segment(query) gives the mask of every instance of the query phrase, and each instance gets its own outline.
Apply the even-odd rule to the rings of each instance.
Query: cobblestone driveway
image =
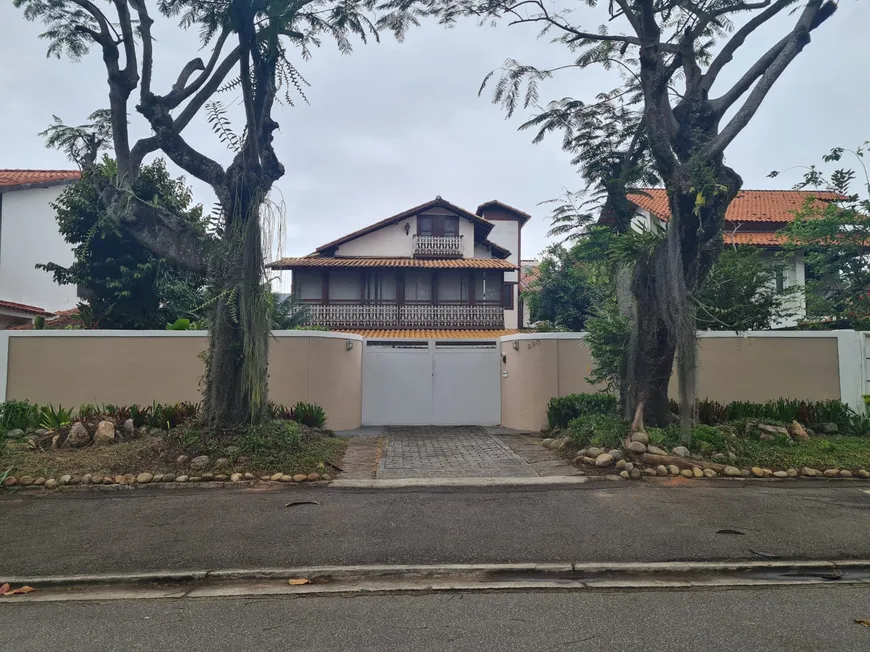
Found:
[[[378,464],[377,478],[386,479],[409,478],[506,477],[534,477],[539,475],[528,461],[516,453],[500,438],[490,434],[480,427],[389,427],[386,432],[387,444]]]

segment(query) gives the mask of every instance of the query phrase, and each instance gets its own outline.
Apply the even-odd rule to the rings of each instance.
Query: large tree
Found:
[[[344,53],[351,50],[351,37],[377,37],[380,27],[400,36],[414,19],[404,2],[386,3],[377,17],[378,0],[159,0],[155,10],[166,17],[180,17],[182,27],[197,27],[207,56],[183,63],[171,88],[157,89],[153,83],[155,49],[160,46],[149,0],[112,0],[100,7],[91,0],[13,0],[28,19],[44,21],[49,54],[77,59],[97,47],[107,71],[108,107],[91,128],[81,131],[77,150],[90,166],[107,136],[118,167],[117,176],[103,185],[100,195],[108,214],[151,251],[190,271],[207,274],[215,297],[211,317],[204,400],[204,425],[216,428],[235,427],[258,421],[265,415],[269,293],[265,279],[261,221],[271,186],[286,172],[274,148],[274,135],[279,126],[272,114],[279,97],[301,87],[303,81],[291,59],[307,57],[324,37],[333,39]],[[136,196],[135,183],[147,155],[160,151],[191,176],[211,186],[221,207],[215,238],[208,238],[185,218]],[[232,151],[226,166],[191,145],[183,131],[223,86],[237,93],[244,111],[244,128],[232,132],[220,106],[212,103],[208,118]],[[129,120],[135,113],[145,119],[152,134],[132,143]],[[139,92],[134,108],[129,105],[134,92]]]
[[[637,429],[670,422],[667,389],[676,357],[684,429],[688,430],[694,417],[697,347],[693,296],[700,290],[721,249],[725,211],[742,186],[742,178],[724,161],[724,152],[755,115],[771,88],[810,41],[810,34],[835,12],[838,3],[830,0],[584,0],[575,7],[555,7],[541,0],[443,0],[442,15],[447,22],[465,14],[505,20],[513,24],[536,24],[572,55],[558,69],[542,69],[508,60],[497,78],[494,99],[512,111],[520,105],[536,107],[540,82],[553,76],[557,71],[602,66],[622,72],[624,82],[616,91],[600,95],[592,102],[570,98],[551,103],[528,123],[564,132],[566,148],[576,153],[579,164],[596,161],[593,181],[604,189],[608,216],[623,233],[629,228],[631,209],[625,195],[647,156],[668,194],[670,221],[667,236],[658,246],[622,267],[628,279],[619,306],[630,323],[630,337],[622,383],[623,406]],[[727,70],[733,82],[724,86],[719,79],[749,37],[766,38],[756,32],[774,18],[791,14],[790,24],[769,42],[763,54],[743,70]],[[607,11],[606,23],[597,28],[587,26],[595,6]],[[608,114],[617,117],[608,131]]]
[[[49,262],[38,266],[53,274],[56,283],[81,286],[95,324],[101,329],[163,329],[166,323],[183,317],[190,318],[205,304],[203,275],[178,268],[170,261],[155,255],[143,246],[106,214],[100,200],[100,187],[116,174],[116,163],[107,157],[85,172],[82,179],[65,190],[54,204],[60,232],[73,247],[75,258],[70,266]],[[182,179],[172,179],[163,160],[159,158],[152,163],[143,166],[132,188],[137,197],[171,211],[205,232],[201,205],[192,205],[191,192]]]

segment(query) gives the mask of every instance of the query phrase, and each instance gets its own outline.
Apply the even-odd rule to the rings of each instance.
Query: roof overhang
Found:
[[[276,270],[317,269],[370,269],[374,268],[393,269],[469,269],[513,271],[518,268],[507,260],[496,258],[421,259],[413,258],[377,258],[373,257],[347,258],[309,256],[297,258],[284,258],[267,264],[267,267]]]

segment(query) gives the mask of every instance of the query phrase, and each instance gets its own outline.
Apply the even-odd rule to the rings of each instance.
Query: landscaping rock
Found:
[[[320,475],[315,472],[311,472],[313,473],[309,473],[307,477],[308,481],[317,481],[320,479]]]
[[[247,472],[243,474],[243,478],[246,480],[254,480],[255,478],[254,474],[249,472]]]
[[[69,484],[70,481],[72,476],[67,474],[62,476],[61,476],[59,480],[60,485],[65,485]]]
[[[667,476],[668,474],[668,470],[666,466],[662,465],[658,465],[656,468],[656,472],[658,476]]]
[[[206,469],[210,463],[210,458],[206,455],[201,455],[194,458],[190,461],[190,465],[191,469],[199,471]]]
[[[628,471],[622,470],[621,472],[620,470],[619,476],[625,479],[630,479],[630,475]]]
[[[737,460],[737,455],[731,451],[730,450],[727,454],[729,461],[733,461],[732,462]]]
[[[260,478],[261,481],[270,481],[272,478],[272,476],[266,475],[262,476]]]
[[[237,472],[232,474],[231,473],[230,480],[233,482],[239,482],[243,479],[243,475]]]
[[[152,482],[155,483],[159,483],[164,482],[164,478],[165,478],[164,474],[155,474],[153,477]]]
[[[626,462],[624,466],[624,469],[630,473],[634,470],[634,464],[631,462]]]
[[[822,425],[822,429],[824,433],[829,434],[838,434],[838,427],[836,423],[830,422]]]
[[[270,477],[270,480],[275,481],[280,481],[284,475],[284,474],[279,472],[274,474]]]
[[[113,477],[108,475],[103,477],[103,484],[106,485],[110,485],[114,483]]]
[[[763,469],[763,473],[765,478],[773,477],[773,471],[769,469]]]
[[[293,480],[293,476],[285,474],[282,474],[281,478],[280,479],[281,482],[292,482]]]
[[[806,433],[807,433],[810,438],[814,437],[816,435],[815,431],[809,428],[805,428]]]
[[[167,433],[162,429],[157,427],[153,427],[148,430],[148,434],[153,437],[156,437],[165,435]]]
[[[124,476],[119,474],[114,476],[113,480],[115,484],[124,484]]]
[[[860,469],[857,473],[860,478],[866,479],[870,478],[870,472],[864,469]]]
[[[627,463],[624,459],[622,459],[616,462],[616,468],[620,470],[624,469]]]
[[[797,421],[793,421],[791,428],[791,432],[792,436],[796,439],[803,440],[809,440],[809,435],[801,424]]]
[[[70,485],[75,486],[80,485],[82,481],[81,476],[75,475],[73,475],[70,479],[68,483]]]
[[[124,484],[132,485],[136,482],[136,478],[137,476],[131,473],[129,474],[124,474],[123,478],[124,480]]]
[[[229,468],[230,462],[228,458],[221,457],[215,460],[214,465],[215,469],[222,469]]]
[[[18,483],[18,479],[12,476],[8,476],[2,481],[2,486],[9,487],[16,486]]]
[[[18,428],[9,429],[6,434],[10,438],[19,438],[24,437],[25,433],[24,430]]]
[[[189,476],[185,475],[180,475],[175,478],[175,482],[180,483],[184,483],[188,482],[189,478]]]
[[[669,475],[674,476],[678,476],[680,473],[680,468],[675,465],[669,465],[667,468]]]
[[[643,469],[642,473],[648,476],[654,476],[657,474],[656,469],[655,469],[651,467],[648,467]]]
[[[637,480],[641,478],[642,474],[640,470],[638,469],[633,469],[629,471],[630,476],[632,480]]]
[[[742,469],[741,472],[742,476],[745,477],[749,477],[751,476],[751,472],[750,469]]]
[[[774,440],[774,436],[772,434],[768,433],[761,433],[759,436],[759,440],[764,441],[772,441]]]
[[[30,486],[34,484],[34,478],[31,476],[23,476],[17,480],[20,486]]]
[[[774,436],[776,435],[780,435],[788,437],[789,435],[788,429],[782,426],[765,424],[758,424],[758,429],[764,433],[767,433]]]
[[[719,452],[712,454],[712,460],[715,461],[723,461],[726,459],[726,455],[720,452]]]
[[[787,472],[783,471],[775,471],[774,473],[773,471],[773,476],[777,478],[785,478],[789,477]]]
[[[163,482],[168,483],[173,482],[177,480],[176,476],[173,474],[165,474],[163,477]]]
[[[753,476],[760,478],[764,477],[764,472],[760,467],[756,466],[751,468],[751,472]]]
[[[550,450],[561,450],[565,448],[568,444],[569,440],[567,437],[565,437],[554,440],[550,446]]]
[[[541,441],[541,443],[545,448],[549,448],[552,443],[553,443],[554,439],[552,438],[546,438]]]
[[[654,445],[649,445],[647,449],[647,453],[658,455],[668,455],[668,452],[664,449]]]
[[[136,484],[147,484],[151,482],[154,478],[153,474],[148,472],[144,472],[136,476]]]
[[[587,456],[588,452],[586,448],[585,448],[583,449],[582,449],[577,452],[577,456],[581,457],[586,456]]]
[[[606,467],[612,464],[614,460],[613,456],[608,453],[600,453],[595,459],[595,466],[601,468]]]
[[[55,450],[59,448],[63,442],[61,442],[61,434],[56,434],[52,436],[50,448],[53,450]]]
[[[840,471],[840,477],[845,478],[852,478],[853,476],[852,472],[848,470],[844,469]]]
[[[823,473],[825,477],[838,477],[840,473],[838,469],[826,469]]]
[[[48,489],[54,489],[58,487],[58,481],[53,478],[51,478],[46,480],[44,486]]]
[[[742,471],[738,468],[730,465],[724,467],[723,472],[725,476],[732,477],[742,477]]]
[[[682,469],[679,473],[682,477],[690,479],[695,477],[691,469]]]
[[[28,443],[19,441],[14,441],[10,439],[6,441],[5,447],[7,451],[21,451],[29,449]]]
[[[39,476],[41,477],[36,478],[33,483],[34,486],[43,486],[45,485],[47,481],[45,477]]]
[[[703,469],[702,474],[706,477],[711,479],[717,477],[717,473],[715,470],[707,468],[708,469]]]
[[[98,425],[94,437],[94,445],[97,446],[111,445],[115,439],[115,428],[113,423],[108,421],[101,421]]]
[[[176,464],[180,465],[184,465],[188,463],[190,460],[189,456],[185,455],[180,455],[176,460]]]
[[[201,478],[198,476],[192,475],[188,477],[188,482],[192,483],[196,483],[201,481]]]
[[[672,453],[680,457],[688,457],[690,453],[686,447],[682,446],[677,446],[672,449]]]
[[[304,482],[308,479],[307,475],[303,474],[296,474],[292,476],[292,478],[293,482],[300,483],[300,482]]]
[[[134,423],[132,419],[128,419],[123,422],[122,429],[123,435],[125,439],[131,439],[135,438],[136,433],[136,429]]]
[[[73,447],[82,447],[88,445],[91,441],[90,435],[84,424],[80,422],[76,422],[72,426],[66,440],[66,444]]]
[[[225,474],[217,474],[212,478],[216,481],[226,481],[229,477]]]
[[[82,484],[91,484],[93,478],[92,474],[86,474],[82,476],[81,481]]]
[[[791,478],[798,477],[799,473],[797,469],[791,468],[786,470],[786,475]]]
[[[643,444],[648,447],[650,440],[648,434],[644,432],[634,432],[631,436],[631,442],[638,442]]]
[[[210,472],[206,472],[201,475],[201,480],[207,482],[212,481],[215,479],[215,475]]]
[[[638,454],[644,454],[647,450],[647,446],[643,443],[639,441],[633,441],[629,443],[628,448],[630,452]]]
[[[596,447],[591,447],[587,449],[586,456],[596,458],[605,452],[603,449]]]
[[[704,475],[702,470],[698,467],[693,467],[692,472],[695,478],[700,478]]]
[[[581,459],[583,463],[592,466],[596,465],[595,464],[595,458],[589,457],[585,457]]]

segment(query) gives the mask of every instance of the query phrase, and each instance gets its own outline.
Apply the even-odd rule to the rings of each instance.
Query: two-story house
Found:
[[[496,200],[482,204],[472,213],[440,197],[392,216],[319,247],[309,256],[283,259],[268,264],[271,269],[292,271],[292,293],[308,307],[309,323],[344,331],[353,330],[387,336],[416,335],[427,329],[439,336],[448,331],[494,335],[523,327],[519,302],[518,271],[521,249],[521,232],[530,215]]]
[[[54,210],[51,206],[68,184],[75,182],[81,176],[78,170],[38,170],[0,169],[0,329],[19,324],[31,323],[35,317],[75,307],[77,303],[77,287],[56,285],[51,274],[35,268],[38,263],[54,262],[63,265],[70,265],[74,259],[72,248],[59,233]]]

